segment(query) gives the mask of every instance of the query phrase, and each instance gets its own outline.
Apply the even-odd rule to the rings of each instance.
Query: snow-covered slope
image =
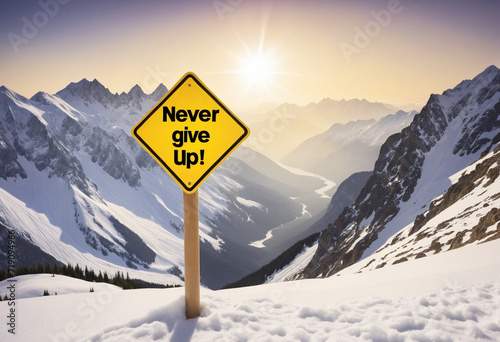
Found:
[[[21,299],[16,302],[17,325],[14,338],[5,327],[0,330],[0,340],[43,341],[59,340],[86,341],[274,341],[446,341],[460,342],[500,340],[500,280],[498,272],[500,265],[500,239],[480,245],[471,245],[445,253],[359,274],[348,274],[322,279],[312,279],[217,291],[203,290],[201,294],[202,311],[200,318],[185,320],[184,288],[158,290],[152,289],[117,291],[111,290]],[[4,301],[0,303],[1,316],[7,316],[8,302]],[[50,287],[51,282],[43,282],[44,286]],[[4,282],[0,283],[0,288],[5,288]],[[21,286],[17,293],[22,296]],[[97,285],[89,282],[87,287]]]
[[[500,238],[500,210],[499,206],[500,192],[500,182],[496,179],[500,173],[500,147],[499,147],[465,169],[449,178],[454,183],[444,194],[434,199],[425,212],[417,216],[414,222],[404,228],[374,253],[355,266],[360,270],[381,268],[389,264],[396,264],[438,253],[459,248],[469,244],[481,245],[482,243]]]
[[[298,277],[318,277],[331,275],[363,259],[374,262],[369,267],[381,267],[389,262],[402,262],[408,259],[427,255],[476,242],[499,237],[495,229],[500,217],[496,212],[499,202],[497,194],[499,187],[495,174],[497,149],[493,154],[485,155],[488,151],[493,151],[500,141],[500,70],[492,65],[472,80],[467,80],[440,95],[432,95],[428,103],[414,119],[411,125],[400,133],[389,137],[382,147],[373,173],[353,205],[347,210],[325,231],[320,239],[316,253]],[[478,159],[474,173],[458,181],[459,175],[471,173],[468,167]]]
[[[130,129],[167,91],[162,84],[151,95],[144,94],[138,86],[133,87],[129,93],[113,94],[96,80],[84,80],[74,83],[54,95],[41,92],[28,99],[4,87],[0,89],[0,219],[5,229],[14,229],[28,242],[63,263],[72,263],[113,274],[117,271],[130,272],[131,277],[162,283],[182,283],[183,246],[182,193],[175,183],[135,141],[130,135]],[[279,253],[275,250],[258,250],[250,246],[251,242],[262,238],[268,230],[292,220],[301,215],[303,204],[290,198],[321,186],[316,180],[290,174],[285,170],[273,164],[272,178],[254,169],[243,160],[238,160],[237,166],[230,160],[222,165],[200,188],[200,224],[202,264],[201,272],[204,284],[215,288],[235,280],[257,268],[258,263]],[[303,179],[309,186],[289,187],[287,182],[300,183]],[[270,162],[262,161],[260,169],[265,171]],[[275,184],[272,180],[279,178],[282,172],[282,184]],[[289,189],[286,194],[281,194],[281,189]],[[270,179],[261,184],[258,179]]]
[[[31,275],[23,275],[14,277],[0,282],[0,294],[2,294],[2,299],[5,295],[10,293],[9,287],[14,281],[16,286],[15,296],[16,300],[27,298],[42,297],[46,289],[50,295],[63,295],[79,293],[90,293],[91,288],[94,293],[105,292],[119,292],[124,290],[122,288],[111,284],[98,282],[90,282],[62,275],[42,274],[33,274]]]

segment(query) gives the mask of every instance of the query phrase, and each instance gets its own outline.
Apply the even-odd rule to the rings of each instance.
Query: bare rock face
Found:
[[[2,137],[0,137],[0,177],[6,180],[10,177],[14,177],[18,176],[22,178],[26,178],[27,176],[26,172],[18,162],[17,159],[17,153],[12,149]],[[0,129],[2,129],[1,125]]]
[[[118,147],[116,139],[111,136],[102,129],[98,127],[94,127],[84,146],[91,157],[92,162],[97,163],[111,176],[116,179],[125,181],[132,187],[136,187],[140,185],[140,172],[135,167],[127,155]]]
[[[77,186],[82,192],[89,194],[95,190],[95,185],[87,178],[79,161],[71,152],[63,133],[59,130],[50,128],[43,118],[18,105],[19,102],[32,107],[32,102],[2,87],[0,91],[0,102],[5,110],[0,121],[0,154],[2,154],[1,163],[6,164],[0,175],[3,178],[19,176],[26,179],[26,173],[18,161],[18,156],[22,156],[34,164],[38,171],[47,170],[49,177],[57,176],[66,179],[69,183]],[[68,134],[77,134],[82,131],[81,125],[68,117],[63,123],[63,127],[67,129]]]

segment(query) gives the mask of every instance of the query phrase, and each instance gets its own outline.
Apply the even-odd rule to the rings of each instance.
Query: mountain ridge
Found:
[[[283,163],[321,175],[339,183],[355,172],[367,170],[371,170],[377,158],[380,147],[387,137],[400,131],[410,124],[417,112],[398,111],[378,119],[358,120],[349,122],[345,124],[336,123],[320,134],[306,140],[282,159]]]
[[[84,99],[85,103],[100,102],[106,109],[110,106],[115,107],[122,106],[132,102],[138,110],[144,109],[140,106],[140,101],[144,99],[150,99],[158,102],[167,92],[167,88],[161,82],[151,94],[145,94],[141,87],[137,84],[132,87],[128,92],[117,93],[113,93],[96,79],[90,81],[84,78],[78,82],[73,82],[55,94],[65,101],[73,97]]]

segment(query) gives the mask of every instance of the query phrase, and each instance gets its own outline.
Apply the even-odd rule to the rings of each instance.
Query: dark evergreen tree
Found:
[[[83,272],[78,264],[76,264],[74,271],[76,279],[77,278],[82,279],[84,275],[83,276]]]

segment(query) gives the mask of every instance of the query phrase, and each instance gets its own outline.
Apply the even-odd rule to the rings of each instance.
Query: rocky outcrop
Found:
[[[0,91],[0,103],[4,104],[5,111],[3,120],[0,120],[0,138],[3,143],[0,148],[6,168],[2,173],[5,177],[18,175],[26,178],[26,173],[17,161],[17,156],[21,156],[32,162],[39,171],[47,170],[49,177],[57,176],[66,179],[70,184],[74,184],[83,192],[90,195],[95,189],[95,185],[87,178],[79,161],[70,151],[58,132],[54,132],[43,122],[41,117],[18,105],[19,103],[27,107],[31,105],[29,100],[11,92],[3,86],[3,91]],[[64,124],[73,133],[82,130],[74,120],[68,119]],[[17,107],[18,111],[14,114],[12,109]]]
[[[126,181],[131,187],[136,187],[140,185],[140,173],[134,166],[132,162],[126,154],[118,147],[116,139],[99,127],[94,127],[91,134],[88,138],[84,145],[88,153],[91,157],[92,162],[99,164],[103,169],[107,173],[115,179]]]
[[[10,177],[17,177],[26,178],[27,176],[26,172],[17,160],[17,154],[5,140],[0,136],[0,177],[6,180]],[[2,128],[0,122],[0,131]]]

